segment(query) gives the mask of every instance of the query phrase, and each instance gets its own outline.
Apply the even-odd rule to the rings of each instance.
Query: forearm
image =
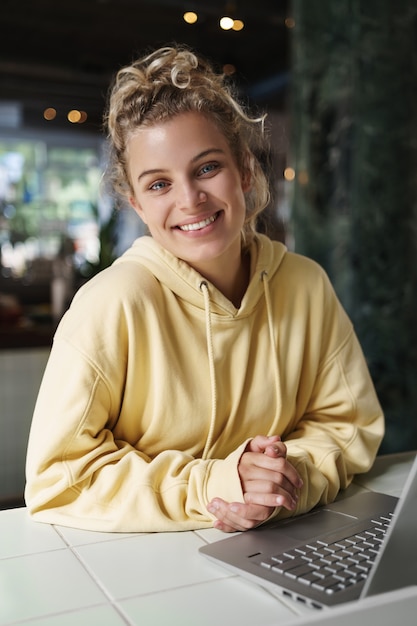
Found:
[[[69,448],[66,459],[58,462],[37,465],[33,461],[29,469],[26,496],[29,511],[37,520],[94,530],[128,532],[145,532],[183,530],[212,526],[213,518],[207,511],[207,504],[214,495],[230,500],[243,499],[236,465],[241,452],[237,451],[224,460],[207,460],[195,459],[183,452],[167,450],[151,460],[130,445],[118,442],[117,447],[108,436],[94,452],[85,450],[77,459]]]

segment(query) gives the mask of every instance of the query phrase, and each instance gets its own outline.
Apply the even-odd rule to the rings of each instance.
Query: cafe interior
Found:
[[[350,314],[358,312],[357,328],[387,415],[388,430],[383,450],[390,452],[417,447],[416,420],[410,417],[417,404],[415,384],[399,375],[400,365],[410,371],[417,367],[417,357],[409,351],[417,337],[411,313],[416,307],[416,190],[411,184],[417,162],[415,145],[403,146],[397,139],[409,137],[416,128],[416,113],[410,112],[414,91],[407,81],[416,76],[416,54],[402,33],[394,10],[387,1],[380,4],[381,17],[364,13],[353,17],[363,37],[363,58],[357,58],[357,34],[347,19],[350,3],[325,1],[318,12],[307,0],[180,1],[176,0],[71,0],[65,3],[48,0],[2,0],[0,53],[0,507],[20,506],[23,501],[25,451],[34,404],[55,329],[77,289],[121,254],[145,229],[136,214],[127,208],[117,208],[101,182],[106,161],[106,141],[103,120],[108,89],[115,72],[145,51],[174,42],[185,43],[211,59],[236,85],[243,100],[257,111],[266,112],[271,142],[272,199],[263,228],[272,237],[282,240],[287,246],[313,257],[325,266]],[[375,295],[357,275],[357,239],[351,235],[359,223],[351,206],[357,196],[391,197],[387,185],[401,190],[395,218],[381,200],[376,218],[362,228],[376,250],[368,254],[379,261],[362,272],[376,280]],[[353,141],[362,136],[361,147],[373,132],[364,133],[387,103],[385,117],[375,132],[383,130],[387,152],[394,153],[397,168],[388,177],[381,166],[369,185],[350,173],[378,170],[378,150],[369,157],[353,150]],[[407,115],[395,108],[391,90],[386,97],[386,76],[395,76]],[[401,27],[411,33],[417,22],[412,3],[399,2],[404,11]],[[391,66],[386,60],[385,23],[391,19]],[[397,275],[388,274],[386,266],[392,267],[388,234],[395,245]],[[372,100],[360,87],[376,81]],[[393,138],[386,131],[393,119],[400,130]],[[378,320],[370,330],[369,312],[378,309]],[[404,57],[412,68],[406,77],[402,72]],[[366,77],[355,73],[356,66],[367,73]],[[377,232],[378,220],[386,237]]]

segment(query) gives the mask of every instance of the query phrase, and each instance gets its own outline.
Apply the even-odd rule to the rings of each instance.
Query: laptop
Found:
[[[417,455],[399,498],[376,492],[363,492],[315,509],[308,513],[285,520],[273,522],[204,546],[198,549],[203,555],[235,572],[265,587],[280,591],[282,595],[314,608],[325,608],[417,584]]]
[[[280,621],[280,626],[315,626],[361,626],[390,626],[397,624],[404,626],[415,626],[417,611],[417,586],[411,586],[386,593],[361,599],[357,602],[346,603],[334,607],[330,610],[310,612],[297,618],[292,617],[287,621]]]

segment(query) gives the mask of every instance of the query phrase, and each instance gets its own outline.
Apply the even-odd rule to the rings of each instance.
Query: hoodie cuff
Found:
[[[243,502],[243,492],[238,469],[238,465],[241,457],[245,450],[250,438],[243,443],[237,449],[224,459],[212,461],[209,469],[206,486],[206,493],[207,503],[217,497],[229,502]]]

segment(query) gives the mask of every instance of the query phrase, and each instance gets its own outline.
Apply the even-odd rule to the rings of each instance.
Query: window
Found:
[[[0,237],[2,272],[3,277],[23,278],[37,258],[51,262],[58,254],[65,238],[72,240],[75,250],[75,263],[80,266],[85,262],[95,263],[98,259],[99,249],[99,188],[101,172],[97,150],[93,148],[49,147],[44,141],[17,141],[0,139]]]

